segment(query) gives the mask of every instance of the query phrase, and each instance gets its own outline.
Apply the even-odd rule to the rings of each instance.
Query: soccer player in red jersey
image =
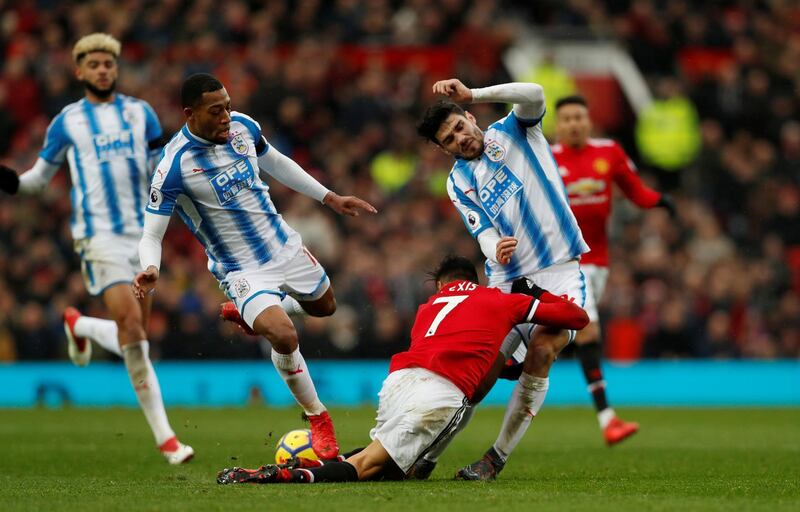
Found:
[[[576,353],[581,363],[597,412],[598,420],[608,445],[613,445],[634,434],[638,429],[638,424],[621,421],[608,404],[605,392],[605,383],[600,367],[601,352],[597,305],[601,299],[609,272],[607,222],[611,212],[612,200],[612,185],[616,184],[629,200],[641,208],[665,207],[674,214],[674,208],[670,197],[644,185],[638,175],[634,164],[614,140],[590,138],[591,124],[586,100],[580,96],[568,96],[556,102],[556,132],[559,143],[553,146],[552,150],[568,194],[570,206],[578,222],[584,238],[591,250],[582,256],[580,264],[587,279],[587,300],[585,306],[591,323],[576,335]]]
[[[369,433],[373,443],[342,461],[319,462],[303,460],[285,465],[270,465],[251,470],[240,468],[225,469],[218,474],[217,483],[302,483],[352,481],[375,479],[404,479],[414,464],[426,453],[447,444],[457,432],[465,426],[464,416],[470,405],[480,401],[496,379],[504,360],[500,353],[501,345],[509,330],[519,323],[531,323],[568,329],[582,329],[588,322],[588,317],[582,309],[568,300],[552,295],[538,287],[531,290],[533,296],[515,293],[507,294],[497,289],[479,286],[475,267],[470,261],[460,257],[447,257],[433,275],[438,292],[419,308],[411,333],[411,348],[392,357],[389,373],[380,391],[377,424]],[[543,400],[533,404],[527,413],[535,416],[542,404]]]

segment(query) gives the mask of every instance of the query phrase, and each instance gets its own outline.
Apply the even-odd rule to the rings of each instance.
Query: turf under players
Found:
[[[540,85],[529,83],[512,83],[471,90],[456,78],[435,83],[432,92],[450,97],[430,107],[418,127],[420,135],[435,143],[456,160],[448,180],[448,191],[468,230],[477,239],[486,259],[486,273],[492,286],[508,292],[514,280],[523,277],[557,295],[568,297],[582,307],[592,298],[586,296],[585,282],[578,260],[588,249],[568,202],[565,190],[541,128],[541,120],[545,113],[544,93]],[[574,331],[543,327],[528,323],[512,328],[503,346],[503,352],[510,356],[523,340],[530,340],[521,375],[511,397],[498,439],[481,460],[460,470],[457,477],[467,479],[492,479],[496,476],[542,406],[549,384],[549,371],[556,357],[574,335]],[[514,108],[508,115],[494,123],[484,132],[471,114],[452,101],[463,103],[487,102],[512,103]]]
[[[608,139],[589,138],[592,126],[586,101],[582,96],[569,96],[556,101],[556,132],[559,143],[551,147],[566,188],[572,210],[591,250],[581,258],[581,267],[587,279],[587,293],[595,299],[588,303],[586,309],[591,323],[576,335],[576,353],[581,363],[597,412],[598,421],[608,445],[614,445],[638,431],[638,424],[621,421],[607,402],[605,384],[600,366],[601,354],[599,317],[597,307],[604,290],[609,271],[607,222],[611,212],[613,183],[617,185],[628,199],[641,208],[665,207],[672,213],[674,209],[670,197],[645,186],[637,174],[635,165],[615,141]]]
[[[475,266],[462,257],[448,257],[433,274],[438,292],[419,308],[411,332],[411,348],[392,357],[389,373],[379,394],[377,425],[369,432],[373,442],[344,461],[324,462],[299,460],[290,462],[288,466],[270,465],[252,470],[240,468],[225,469],[218,474],[217,483],[296,483],[341,482],[377,479],[404,479],[412,466],[428,451],[442,449],[464,425],[464,415],[471,404],[479,400],[497,379],[498,361],[502,364],[505,358],[500,355],[500,347],[509,330],[516,324],[534,321],[541,324],[580,330],[589,321],[586,313],[575,304],[536,288],[528,295],[504,293],[497,289],[479,286]]]
[[[313,316],[326,316],[334,313],[336,306],[333,290],[324,269],[303,245],[300,237],[275,210],[262,177],[269,175],[296,191],[318,200],[340,214],[357,215],[362,212],[375,213],[375,207],[353,196],[342,197],[324,187],[293,161],[268,144],[258,124],[248,116],[231,110],[231,99],[220,81],[206,73],[188,77],[182,86],[181,97],[186,123],[167,145],[152,181],[144,223],[144,232],[139,248],[142,271],[136,276],[133,287],[138,297],[144,297],[156,285],[161,261],[161,243],[176,205],[180,216],[206,250],[209,269],[235,304],[243,320],[251,329],[271,341],[273,364],[310,420],[313,448],[320,458],[333,458],[339,453],[331,418],[318,397],[307,366],[299,350],[297,333],[287,313],[304,311]]]
[[[81,38],[73,48],[76,77],[85,87],[85,98],[66,106],[52,121],[47,131],[44,146],[34,166],[20,176],[6,166],[0,166],[0,188],[7,192],[33,194],[41,192],[66,159],[69,163],[72,185],[71,195],[73,212],[71,230],[76,252],[80,257],[85,286],[91,295],[101,295],[113,321],[83,316],[72,307],[64,311],[64,323],[70,357],[79,367],[88,364],[91,356],[91,340],[123,358],[140,405],[153,432],[157,444],[169,463],[176,464],[188,461],[194,454],[192,448],[179,442],[169,424],[156,375],[149,358],[149,347],[145,330],[151,306],[151,298],[146,297],[137,302],[129,287],[138,269],[137,247],[144,223],[144,213],[153,154],[158,154],[162,144],[162,131],[154,110],[144,101],[115,92],[121,44],[110,35],[97,33]]]

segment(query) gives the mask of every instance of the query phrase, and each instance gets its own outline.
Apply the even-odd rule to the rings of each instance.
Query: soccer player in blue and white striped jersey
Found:
[[[182,87],[182,103],[187,122],[167,145],[152,181],[140,249],[142,272],[137,275],[134,285],[140,298],[153,289],[158,278],[161,256],[161,243],[171,215],[175,209],[206,250],[209,269],[234,303],[246,327],[268,339],[272,345],[272,362],[311,422],[313,449],[321,459],[333,458],[339,453],[330,415],[319,399],[299,347],[297,334],[287,312],[324,316],[332,315],[336,307],[333,291],[324,269],[303,245],[299,234],[286,223],[273,205],[265,179],[269,175],[291,188],[321,202],[341,214],[356,215],[362,212],[375,213],[375,208],[353,196],[342,197],[324,187],[292,160],[267,143],[257,122],[246,115],[231,110],[231,100],[222,84],[210,74],[197,74],[187,78]]]
[[[541,128],[545,105],[542,87],[532,83],[512,83],[471,90],[455,78],[434,83],[433,92],[449,97],[429,108],[419,126],[419,133],[456,159],[447,184],[449,195],[471,235],[477,239],[486,259],[486,273],[490,284],[508,293],[516,279],[525,278],[556,295],[568,297],[584,308],[587,298],[584,279],[578,260],[588,249],[568,202],[566,191]],[[489,479],[495,477],[541,407],[549,384],[549,370],[556,356],[574,336],[574,331],[557,330],[525,324],[512,329],[503,345],[503,354],[510,357],[522,341],[530,341],[521,376],[511,398],[498,439],[481,460],[460,470],[458,476],[467,479]],[[511,112],[484,131],[477,125],[475,117],[455,103],[497,102],[514,104]]]
[[[138,269],[137,247],[143,228],[151,164],[163,144],[161,126],[155,113],[146,101],[115,93],[121,44],[109,34],[96,33],[84,37],[75,44],[73,51],[77,78],[85,87],[85,98],[65,107],[52,121],[47,131],[44,146],[34,166],[20,176],[7,167],[0,166],[0,189],[13,194],[17,192],[32,194],[41,192],[66,160],[70,168],[72,209],[71,228],[75,249],[79,256],[85,284],[90,294],[101,296],[114,321],[83,316],[73,307],[64,311],[64,325],[70,357],[79,367],[88,364],[91,356],[91,340],[123,358],[141,406],[161,451],[170,463],[177,464],[189,460],[193,454],[192,448],[179,442],[169,424],[155,373],[149,358],[149,348],[144,327],[151,308],[151,297],[138,302],[131,291],[131,283]]]

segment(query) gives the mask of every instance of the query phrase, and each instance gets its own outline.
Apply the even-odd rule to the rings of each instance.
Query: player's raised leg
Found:
[[[91,357],[91,340],[106,350],[122,358],[122,354],[118,339],[118,327],[114,321],[82,315],[75,307],[67,307],[63,313],[63,321],[68,343],[68,350],[71,360],[78,366],[84,366],[88,364]]]
[[[169,423],[163,402],[158,380],[149,357],[149,346],[144,327],[144,319],[149,316],[151,298],[147,297],[137,302],[128,283],[121,283],[107,288],[103,293],[103,300],[117,326],[119,343],[124,361],[135,393],[160,450],[170,464],[180,464],[188,461],[195,455],[192,448],[179,442]]]
[[[319,399],[307,365],[299,349],[299,342],[297,332],[291,320],[280,305],[280,299],[278,295],[268,293],[254,296],[253,302],[245,303],[244,318],[246,323],[252,322],[252,330],[266,338],[272,345],[272,362],[279,374],[287,385],[298,404],[302,407],[310,422],[312,433],[312,445],[316,454],[323,459],[333,459],[338,453],[339,449],[330,415]],[[328,289],[317,301],[320,309],[326,303],[330,305],[332,300],[332,290]],[[250,313],[256,315],[254,320],[249,318]]]

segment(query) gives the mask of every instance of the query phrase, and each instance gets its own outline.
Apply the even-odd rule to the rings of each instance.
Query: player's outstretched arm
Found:
[[[500,103],[514,103],[514,112],[521,119],[531,120],[540,118],[544,114],[545,104],[544,90],[540,85],[533,83],[514,82],[492,86],[484,88],[468,89],[459,79],[449,79],[436,82],[433,87],[434,94],[441,94],[458,103],[483,103],[487,102]]]
[[[322,202],[336,212],[342,215],[354,216],[358,216],[362,213],[377,213],[377,209],[369,203],[355,196],[341,196],[329,190]]]
[[[323,203],[338,213],[345,215],[358,216],[361,212],[372,213],[377,213],[376,209],[365,201],[354,196],[341,196],[329,190],[310,175],[299,165],[290,158],[277,151],[273,146],[258,159],[260,169],[289,188]]]
[[[141,299],[154,290],[158,279],[161,260],[162,242],[169,223],[169,216],[145,212],[143,235],[139,245],[140,264],[144,270],[135,276],[132,285],[135,296]]]
[[[7,166],[0,164],[0,190],[12,195],[20,192],[29,194],[41,192],[50,181],[60,166],[51,163],[39,157],[33,167],[20,175],[13,169]]]
[[[534,305],[533,317],[524,321],[536,323],[536,324],[573,330],[583,329],[589,322],[588,314],[573,302],[565,297],[557,296],[528,281],[524,278],[520,278],[512,284],[512,293],[522,293],[536,298],[538,303]]]

